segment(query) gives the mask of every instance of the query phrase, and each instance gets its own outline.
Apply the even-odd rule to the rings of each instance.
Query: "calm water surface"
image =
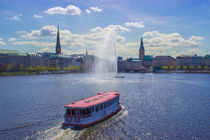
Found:
[[[120,73],[126,78],[115,78],[111,76],[96,77],[92,74],[71,74],[24,76],[20,76],[0,77],[0,139],[4,140],[9,139],[13,140],[20,139],[127,139],[175,139],[179,140],[194,139],[210,139],[210,74],[128,74]],[[59,123],[63,121],[64,105],[96,94],[97,92],[110,91],[112,90],[121,92],[121,101],[124,106],[125,110],[120,111],[118,114],[103,122],[88,128],[81,130],[61,129]]]

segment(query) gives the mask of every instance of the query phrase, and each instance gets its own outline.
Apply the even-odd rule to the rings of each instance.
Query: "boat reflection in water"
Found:
[[[96,95],[79,101],[63,106],[67,109],[66,110],[64,117],[64,122],[62,122],[62,125],[65,126],[71,126],[72,128],[79,127],[87,127],[91,125],[95,124],[108,118],[112,116],[118,112],[120,109],[121,111],[121,105],[119,101],[120,92],[112,91],[111,92],[107,92],[99,93]]]

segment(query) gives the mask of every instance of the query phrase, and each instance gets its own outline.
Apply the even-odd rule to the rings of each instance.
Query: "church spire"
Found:
[[[88,56],[88,50],[86,48],[86,56]]]
[[[59,31],[59,27],[58,25],[57,35],[56,48],[56,54],[61,54],[61,49],[60,40]]]
[[[144,60],[144,56],[145,52],[143,42],[143,38],[141,37],[140,47],[139,52],[139,60],[143,61],[142,62],[142,64]]]
[[[141,36],[141,40],[140,49],[144,50],[143,39]]]

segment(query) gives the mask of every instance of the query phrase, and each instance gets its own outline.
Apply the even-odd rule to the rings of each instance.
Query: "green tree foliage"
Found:
[[[163,71],[164,70],[168,70],[168,66],[162,66]]]
[[[200,65],[196,67],[198,68],[196,69],[199,69],[200,71],[201,67]]]
[[[14,67],[10,64],[8,64],[7,67],[7,71],[11,71],[13,68]]]
[[[194,66],[189,66],[189,69],[192,70],[194,69]]]
[[[169,67],[171,69],[169,70],[174,70],[175,67],[173,65]]]
[[[177,68],[178,70],[181,69],[181,66],[176,66],[176,70]]]
[[[34,70],[32,66],[26,68],[28,72],[29,71],[32,72]]]
[[[182,66],[183,70],[187,70],[187,66],[183,66],[183,68]]]

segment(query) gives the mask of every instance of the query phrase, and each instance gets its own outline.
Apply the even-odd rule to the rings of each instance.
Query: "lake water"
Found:
[[[97,77],[93,74],[66,74],[23,76],[18,76],[0,77],[0,139],[4,140],[9,139],[13,140],[20,139],[110,139],[123,139],[127,140],[142,139],[175,139],[179,140],[194,139],[210,139],[210,74],[155,74],[122,73],[118,74],[126,77],[124,78],[114,78],[114,76],[106,75],[102,77]],[[63,105],[94,95],[99,92],[110,91],[114,91],[112,90],[121,92],[121,99],[124,109],[114,116],[103,122],[82,130],[61,129],[60,124],[63,120],[63,115],[65,110]]]

